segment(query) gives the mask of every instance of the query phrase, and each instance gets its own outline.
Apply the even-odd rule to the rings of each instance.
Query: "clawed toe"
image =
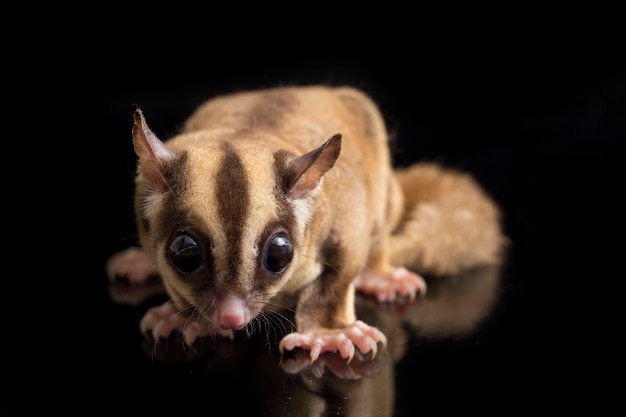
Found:
[[[398,267],[389,270],[381,271],[365,271],[358,276],[355,280],[355,285],[358,290],[363,293],[373,295],[380,303],[391,302],[413,301],[426,295],[427,286],[425,280],[419,275],[403,267]]]
[[[292,333],[284,337],[279,344],[279,349],[282,354],[284,349],[292,350],[298,347],[310,351],[310,358],[312,364],[320,357],[323,352],[337,352],[350,363],[354,357],[357,347],[362,354],[372,353],[372,359],[377,355],[379,341],[384,347],[388,343],[384,334],[376,328],[368,325],[358,319],[354,324],[344,329],[322,329],[301,333]]]

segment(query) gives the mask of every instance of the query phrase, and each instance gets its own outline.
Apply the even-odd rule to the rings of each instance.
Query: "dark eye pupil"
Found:
[[[171,241],[168,254],[172,263],[179,271],[187,273],[195,271],[200,267],[202,258],[199,246],[195,239],[186,233],[181,232]]]
[[[293,248],[291,243],[288,238],[282,235],[276,235],[269,240],[266,246],[263,262],[265,268],[269,271],[275,273],[282,272],[291,261],[293,257]]]

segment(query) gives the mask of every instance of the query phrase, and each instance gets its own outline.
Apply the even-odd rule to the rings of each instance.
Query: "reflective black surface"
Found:
[[[626,77],[615,59],[591,48],[530,53],[519,48],[475,50],[469,42],[454,45],[443,58],[433,47],[412,58],[343,48],[289,55],[257,51],[253,59],[214,57],[210,64],[184,63],[171,55],[152,55],[152,62],[126,58],[127,51],[108,58],[107,77],[93,79],[89,89],[90,124],[82,146],[88,142],[87,204],[80,208],[93,214],[79,240],[86,250],[81,262],[88,266],[72,284],[78,301],[69,320],[75,323],[60,342],[71,355],[58,374],[72,368],[71,384],[62,390],[89,401],[80,409],[154,414],[251,415],[421,416],[458,414],[503,415],[602,409],[611,395],[602,389],[603,373],[615,368],[608,352],[618,332],[602,330],[619,308],[607,298],[616,292],[622,248],[625,187],[623,143],[626,139]],[[472,173],[503,208],[505,232],[513,242],[502,265],[430,282],[426,300],[396,306],[380,305],[359,296],[358,315],[385,330],[390,345],[375,358],[356,358],[349,368],[327,354],[312,369],[298,353],[282,357],[277,351],[280,327],[262,329],[251,335],[239,334],[234,341],[210,340],[191,349],[175,339],[157,345],[140,334],[138,324],[145,310],[166,300],[157,281],[143,287],[107,282],[104,266],[109,255],[136,242],[132,212],[132,181],[135,161],[130,134],[135,103],[141,107],[159,138],[171,137],[195,106],[215,93],[292,82],[350,84],[365,89],[380,103],[395,136],[394,159],[400,165],[431,159]],[[158,41],[149,37],[146,51],[155,52]],[[582,68],[580,62],[596,62]]]
[[[375,357],[357,355],[350,364],[336,354],[324,354],[311,366],[306,352],[297,351],[280,354],[277,348],[281,332],[291,324],[273,321],[271,327],[257,328],[255,333],[248,335],[239,333],[232,342],[226,338],[204,339],[187,348],[179,337],[156,343],[152,338],[140,336],[137,330],[138,314],[149,306],[166,300],[154,295],[159,285],[140,287],[117,282],[109,287],[113,311],[133,309],[135,320],[117,320],[118,333],[127,337],[115,339],[113,344],[120,343],[116,357],[124,361],[112,365],[120,375],[134,377],[141,388],[171,396],[171,400],[190,397],[225,401],[232,413],[248,415],[305,415],[305,409],[317,415],[349,415],[370,416],[400,415],[404,412],[418,413],[430,406],[442,412],[442,404],[428,404],[434,397],[421,399],[413,389],[427,392],[444,382],[448,391],[467,377],[465,367],[478,365],[486,351],[494,350],[493,341],[476,331],[484,326],[493,310],[497,308],[501,291],[501,267],[489,267],[466,274],[433,282],[428,297],[420,303],[379,305],[374,299],[357,297],[357,313],[359,318],[382,329],[388,338],[388,346],[379,350]],[[448,354],[453,362],[436,366],[447,375],[443,380],[425,380],[422,367],[429,368]],[[471,358],[479,363],[468,364],[464,362]],[[116,384],[125,386],[128,380]],[[484,387],[492,385],[486,380]],[[187,404],[191,410],[195,405]]]

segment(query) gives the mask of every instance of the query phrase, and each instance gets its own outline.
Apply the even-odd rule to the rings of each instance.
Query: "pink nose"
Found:
[[[244,327],[248,323],[249,310],[244,300],[240,298],[232,296],[229,296],[217,302],[216,309],[217,320],[218,324],[222,330],[238,330]]]
[[[222,330],[238,330],[244,327],[246,323],[244,315],[232,313],[230,314],[224,314],[220,315],[218,322],[219,325]]]

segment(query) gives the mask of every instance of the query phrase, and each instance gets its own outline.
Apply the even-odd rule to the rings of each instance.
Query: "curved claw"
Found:
[[[370,336],[374,341],[380,341],[385,348],[387,345],[387,339],[384,333],[375,327],[371,326],[360,320],[357,320],[354,325],[360,329],[364,333]]]
[[[310,357],[311,363],[313,363],[318,359],[322,349],[323,345],[323,344],[322,340],[318,339],[313,343],[313,345],[311,348]]]
[[[346,337],[346,338],[341,344],[339,348],[339,351],[342,357],[347,358],[348,358],[347,362],[350,363],[352,360],[355,354],[355,350],[354,343],[350,339]]]

